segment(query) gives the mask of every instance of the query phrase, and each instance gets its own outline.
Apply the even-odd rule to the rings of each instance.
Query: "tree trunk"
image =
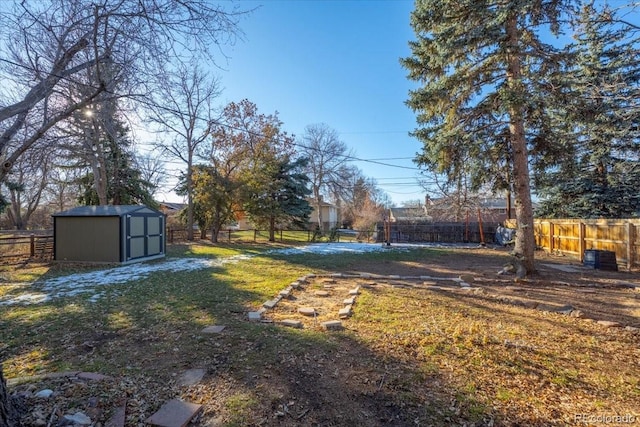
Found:
[[[515,254],[519,257],[527,273],[533,273],[535,269],[534,259],[535,243],[533,225],[533,212],[531,199],[530,180],[528,161],[528,155],[521,101],[512,101],[509,110],[510,122],[509,126],[511,143],[513,154],[513,172],[515,199],[515,211],[517,222],[517,229],[515,241]],[[519,53],[519,39],[516,16],[512,15],[507,21],[507,50],[508,54],[507,75],[508,84],[511,90],[511,96],[516,98],[523,95],[521,77],[521,63]]]
[[[0,364],[0,427],[20,427],[21,425],[17,414],[13,407],[10,397],[6,388],[6,384],[5,380],[3,376],[2,368]]]
[[[272,216],[270,219],[269,224],[269,241],[271,242],[275,242],[275,217]]]
[[[192,167],[193,163],[193,153],[190,151],[188,154],[187,169],[186,178],[187,200],[187,241],[193,241],[194,239],[193,226],[195,221],[194,218],[194,209],[193,194],[194,190],[193,177],[193,171]]]

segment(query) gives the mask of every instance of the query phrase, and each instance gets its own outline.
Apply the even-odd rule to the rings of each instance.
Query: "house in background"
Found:
[[[425,210],[428,216],[435,222],[466,222],[467,220],[471,222],[478,222],[480,216],[483,222],[501,223],[510,218],[515,218],[515,212],[514,203],[512,199],[508,205],[506,197],[470,197],[465,201],[461,203],[455,196],[432,199],[427,196],[425,200]]]
[[[390,222],[417,223],[432,222],[432,217],[427,213],[426,206],[420,206],[412,207],[390,208],[388,213]]]
[[[324,227],[322,228],[325,230],[329,230],[333,228],[339,227],[339,210],[337,206],[331,203],[325,201],[320,198],[320,206],[322,219]],[[318,215],[316,211],[317,207],[315,199],[307,199],[313,210],[310,215],[310,229],[313,229],[317,226],[319,226],[318,219]]]
[[[164,213],[165,215],[170,216],[176,215],[188,205],[184,203],[163,202],[158,203],[160,211]]]

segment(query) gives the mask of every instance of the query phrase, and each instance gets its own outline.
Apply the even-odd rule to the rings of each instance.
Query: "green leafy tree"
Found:
[[[217,242],[219,233],[223,226],[235,220],[238,190],[240,183],[235,180],[230,175],[226,175],[221,171],[210,165],[196,165],[191,174],[191,180],[193,187],[193,207],[194,219],[204,236],[207,229],[212,231],[211,241]],[[183,175],[177,194],[186,195],[186,180]]]
[[[637,183],[640,178],[640,58],[637,53],[640,40],[617,22],[614,12],[605,7],[601,10],[596,10],[593,4],[586,4],[578,16],[576,26],[579,30],[575,43],[567,47],[572,57],[572,66],[564,75],[563,85],[572,96],[565,103],[564,122],[572,124],[565,139],[572,141],[562,156],[558,156],[556,166],[540,176],[537,186],[542,199],[536,214],[545,217],[611,218],[639,216],[640,212],[640,195],[637,189]]]
[[[288,155],[276,157],[257,166],[247,177],[245,188],[244,208],[251,219],[257,226],[266,226],[269,231],[269,241],[275,241],[275,231],[277,226],[296,226],[302,228],[307,227],[312,208],[306,198],[311,192],[308,188],[310,181],[304,169],[308,161],[305,157],[293,161]]]
[[[562,58],[560,52],[540,39],[540,31],[550,29],[554,34],[559,31],[561,17],[575,1],[520,0],[491,2],[468,0],[417,0],[410,20],[417,38],[409,44],[413,55],[401,60],[410,78],[421,86],[411,92],[407,103],[416,113],[419,127],[412,134],[424,143],[423,152],[417,158],[417,163],[439,173],[446,173],[451,177],[467,162],[472,162],[473,181],[479,185],[498,183],[497,178],[509,180],[505,183],[513,189],[518,230],[514,253],[520,257],[527,272],[535,271],[534,256],[535,246],[529,169],[530,151],[539,152],[547,150],[552,139],[545,124],[549,121],[543,114],[544,99],[537,95],[536,85],[556,69]],[[505,143],[505,148],[487,156],[487,150],[494,148]],[[494,162],[498,156],[501,173],[495,173]],[[504,174],[504,164],[508,164],[509,174]]]

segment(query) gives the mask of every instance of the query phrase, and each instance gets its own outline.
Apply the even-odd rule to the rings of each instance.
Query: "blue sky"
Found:
[[[240,1],[236,3],[243,9],[258,8],[239,23],[245,36],[233,46],[223,48],[229,60],[219,64],[225,69],[217,71],[223,91],[221,97],[222,104],[246,98],[255,103],[261,113],[271,114],[277,111],[285,131],[301,137],[308,124],[324,123],[339,132],[341,138],[355,153],[355,157],[398,166],[394,167],[370,162],[355,162],[365,175],[376,179],[380,187],[397,203],[407,200],[424,199],[424,192],[415,179],[420,172],[411,160],[420,149],[420,143],[407,134],[415,128],[415,115],[404,103],[412,86],[398,60],[409,55],[408,41],[414,37],[409,23],[413,0],[356,0],[294,1],[265,0],[260,1]]]

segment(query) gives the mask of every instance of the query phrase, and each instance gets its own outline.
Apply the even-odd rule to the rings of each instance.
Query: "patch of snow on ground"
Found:
[[[132,264],[84,273],[79,273],[50,279],[40,283],[34,283],[31,287],[38,288],[41,292],[26,293],[19,295],[7,295],[0,298],[0,305],[27,304],[35,304],[45,302],[54,298],[67,297],[90,293],[94,295],[89,300],[95,303],[103,294],[97,290],[101,287],[143,279],[155,272],[167,272],[190,271],[213,267],[219,267],[227,263],[240,261],[251,258],[251,255],[238,255],[219,259],[188,258],[172,259],[161,262]]]

